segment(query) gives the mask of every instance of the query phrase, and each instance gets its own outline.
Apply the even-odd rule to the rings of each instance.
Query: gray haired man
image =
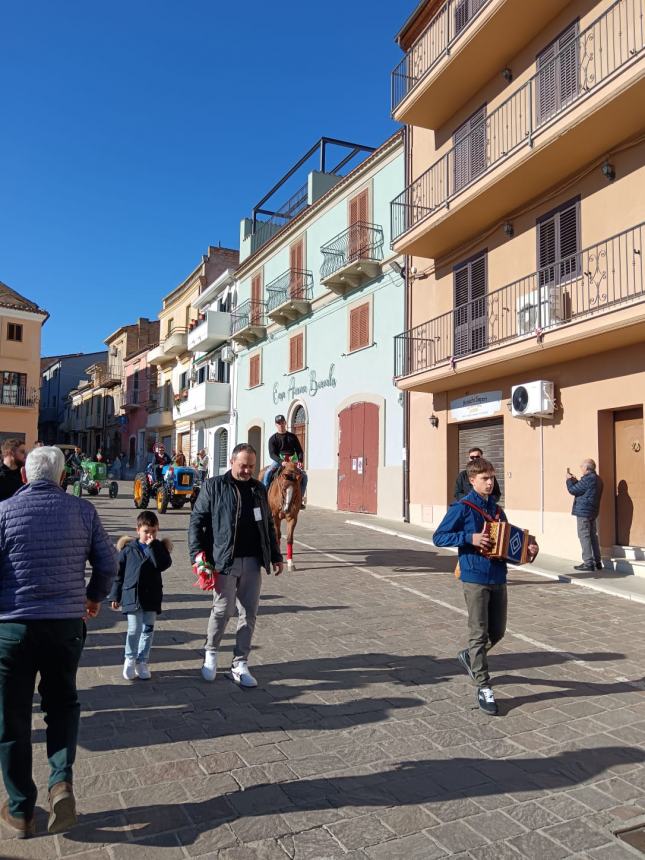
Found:
[[[577,531],[582,550],[582,564],[573,566],[576,571],[592,571],[602,569],[602,563],[597,528],[597,520],[603,487],[602,482],[596,472],[596,464],[593,459],[587,458],[580,465],[582,476],[578,480],[567,467],[566,487],[569,493],[574,496],[572,515],[576,516],[577,522]]]
[[[36,677],[40,676],[38,688],[46,724],[46,742],[49,765],[49,833],[58,833],[69,829],[76,821],[75,799],[72,786],[72,769],[75,760],[80,714],[76,685],[77,670],[86,635],[85,618],[96,616],[116,574],[116,553],[91,502],[67,494],[59,487],[65,471],[63,452],[58,447],[36,447],[26,459],[27,484],[0,505],[0,765],[8,799],[0,809],[0,819],[24,839],[34,833],[34,814],[37,792],[32,775],[32,749],[31,740],[32,706]],[[86,586],[85,567],[88,560],[93,571]]]

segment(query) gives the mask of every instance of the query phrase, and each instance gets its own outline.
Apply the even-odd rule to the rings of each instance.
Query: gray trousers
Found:
[[[229,620],[237,608],[239,616],[235,643],[233,665],[248,659],[257,615],[261,590],[262,575],[259,561],[254,557],[234,558],[233,565],[228,575],[217,577],[216,588],[213,594],[213,603],[208,623],[205,647],[205,651],[217,651],[226,629]]]
[[[462,582],[468,614],[470,664],[478,687],[490,687],[490,679],[488,668],[487,652],[503,638],[506,629],[507,613],[507,584],[491,585],[484,585],[476,583]]]
[[[595,518],[590,518],[576,517],[577,523],[577,533],[581,544],[582,552],[582,558],[584,563],[590,565],[601,562],[601,555],[597,530],[597,523]]]

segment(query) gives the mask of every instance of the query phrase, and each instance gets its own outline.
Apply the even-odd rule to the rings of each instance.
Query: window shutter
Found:
[[[369,332],[369,313],[370,307],[368,303],[366,303],[359,308],[359,335],[360,347],[364,347],[368,346],[370,341]]]
[[[358,307],[354,308],[350,311],[350,352],[364,347],[369,346],[370,340],[369,317],[370,307],[368,301]]]
[[[260,383],[260,355],[253,355],[249,361],[249,386],[250,388],[258,386]]]
[[[454,355],[461,355],[468,352],[468,299],[469,295],[468,284],[468,267],[467,265],[455,271],[455,300],[454,347]]]
[[[454,277],[455,300],[454,305],[454,355],[465,355],[485,347],[487,342],[487,289],[486,256],[485,254],[455,270]]]
[[[228,443],[228,433],[226,429],[219,431],[218,442],[218,465],[220,475],[222,470],[226,470],[228,459],[227,453]]]
[[[541,286],[555,282],[556,278],[563,279],[577,273],[579,266],[578,256],[580,245],[579,209],[577,201],[566,203],[556,212],[538,223],[538,254],[539,282]]]
[[[304,240],[300,239],[299,241],[290,246],[290,268],[291,272],[290,281],[290,294],[291,298],[303,298],[303,277],[302,273],[304,270]]]
[[[301,369],[303,365],[302,356],[302,344],[303,336],[301,333],[290,338],[289,343],[289,372],[291,373]]]
[[[262,277],[260,273],[253,276],[251,284],[251,301],[252,303],[250,311],[250,324],[255,325],[259,324],[261,315],[260,304],[262,300]]]
[[[575,21],[550,45],[538,55],[538,63],[537,124],[544,122],[553,116],[577,96],[579,89],[578,58],[578,25]]]
[[[366,188],[363,192],[350,199],[349,206],[350,229],[349,242],[349,261],[359,259],[363,257],[368,249],[369,245],[369,231],[364,225],[368,224],[369,194]]]
[[[486,121],[486,106],[484,105],[460,127],[456,130],[453,136],[454,148],[453,153],[454,163],[453,168],[454,190],[458,190],[466,185],[474,178],[485,170],[487,158],[486,153],[487,140]]]
[[[349,348],[351,352],[358,348],[360,327],[359,322],[359,308],[355,308],[350,311],[350,343]]]
[[[304,336],[301,332],[296,338],[296,364],[298,369],[302,369],[304,366]]]

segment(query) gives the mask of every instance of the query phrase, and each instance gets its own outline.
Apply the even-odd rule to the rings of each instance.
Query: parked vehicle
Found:
[[[199,476],[196,470],[190,467],[172,465],[158,466],[153,463],[148,466],[145,472],[138,473],[134,478],[133,493],[134,506],[141,510],[147,508],[151,499],[155,500],[158,513],[165,513],[169,505],[173,508],[181,509],[188,501],[193,508],[199,492]]]
[[[104,462],[97,462],[89,460],[83,460],[81,463],[81,471],[79,476],[74,480],[73,487],[73,493],[77,496],[81,496],[84,489],[90,496],[97,496],[101,489],[108,489],[109,497],[116,498],[118,494],[118,482],[108,479],[107,470],[107,464]]]

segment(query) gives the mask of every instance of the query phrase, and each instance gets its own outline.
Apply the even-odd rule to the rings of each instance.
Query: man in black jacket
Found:
[[[26,457],[25,443],[19,439],[12,438],[4,440],[1,447],[2,461],[0,468],[0,502],[13,496],[23,485],[23,477],[22,470],[25,465]]]
[[[268,448],[271,461],[265,471],[263,478],[264,487],[268,490],[274,473],[279,467],[281,463],[281,454],[285,457],[296,455],[301,465],[304,460],[304,453],[298,437],[293,433],[287,430],[287,423],[284,415],[278,414],[275,418],[276,432],[269,439]],[[302,469],[301,494],[305,497],[308,477]]]
[[[222,476],[206,480],[202,486],[190,520],[188,541],[191,561],[209,565],[217,574],[206,638],[204,663],[200,672],[205,680],[214,681],[216,673],[218,649],[228,622],[237,605],[239,616],[231,675],[234,681],[243,687],[255,687],[258,683],[248,670],[248,659],[260,600],[262,567],[269,573],[272,569],[276,576],[282,574],[283,564],[264,485],[252,477],[256,462],[256,451],[250,444],[242,443],[234,447],[230,461],[231,469]]]
[[[468,479],[467,469],[463,469],[459,474],[455,482],[454,497],[455,501],[458,501],[469,493],[473,489]],[[476,459],[483,458],[483,452],[481,448],[475,447],[469,450],[468,455],[469,463]],[[501,491],[496,478],[494,480],[493,491],[490,498],[497,503],[501,496]]]

